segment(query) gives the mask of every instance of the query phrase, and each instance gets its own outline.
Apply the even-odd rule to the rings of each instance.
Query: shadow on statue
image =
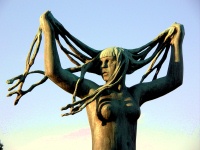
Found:
[[[25,72],[7,81],[11,85],[15,80],[19,80],[14,86],[10,88],[8,96],[12,96],[13,94],[17,94],[15,105],[18,103],[21,97],[49,79],[65,91],[72,94],[72,102],[66,106],[62,107],[61,110],[70,110],[61,116],[73,115],[86,108],[92,135],[92,150],[136,150],[136,143],[137,121],[140,115],[140,108],[143,103],[155,99],[168,93],[180,86],[183,81],[183,69],[182,46],[184,35],[184,30],[183,25],[176,23],[161,33],[151,41],[143,46],[133,49],[127,49],[119,47],[113,47],[102,50],[97,50],[88,46],[76,38],[67,31],[59,21],[54,18],[50,11],[48,11],[41,15],[39,28],[27,57],[26,63]],[[45,71],[37,70],[29,71],[34,62],[40,46],[42,32],[44,37],[44,58]],[[149,64],[148,70],[141,78],[140,83],[129,87],[125,86],[126,74],[131,74],[141,68]],[[22,90],[23,84],[27,76],[34,73],[44,74],[44,76],[40,81],[34,84],[28,90]],[[69,68],[62,68],[57,49],[59,47],[64,52],[70,61],[77,66]],[[93,73],[101,76],[106,83],[103,85],[99,85],[94,81],[83,78],[87,72]],[[158,77],[159,72],[169,53],[169,50],[171,55],[166,76],[162,77]],[[152,81],[148,82],[144,82],[145,78],[151,73],[155,73]],[[70,51],[63,46],[59,38],[63,39],[69,47]],[[80,78],[72,73],[81,72]],[[11,91],[16,87],[20,87],[15,91]],[[76,100],[76,96],[81,99]],[[87,55],[83,54],[82,52],[86,53]]]

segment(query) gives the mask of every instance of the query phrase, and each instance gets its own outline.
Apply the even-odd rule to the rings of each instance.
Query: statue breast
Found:
[[[116,93],[114,92],[108,93],[110,92],[104,92],[96,101],[96,112],[98,117],[102,122],[104,125],[106,122],[117,121],[115,120],[122,117],[123,118],[124,118],[130,122],[135,123],[139,117],[140,115],[140,108],[135,99],[127,92]]]

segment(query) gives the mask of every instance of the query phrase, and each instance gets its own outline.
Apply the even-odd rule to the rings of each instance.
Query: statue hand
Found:
[[[171,42],[169,43],[173,45],[180,42],[181,44],[183,40],[185,34],[184,27],[183,25],[175,22],[171,27],[175,28],[175,32],[174,37],[173,35]]]
[[[43,21],[45,20],[49,22],[53,28],[51,28],[55,30],[54,31],[60,34],[62,33],[61,29],[59,29],[63,27],[61,23],[54,17],[52,13],[48,10],[49,11],[47,11],[40,16],[40,28],[43,28],[43,24],[44,26]]]

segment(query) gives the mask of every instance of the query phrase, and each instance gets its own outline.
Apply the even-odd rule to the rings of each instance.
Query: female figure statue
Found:
[[[183,68],[182,47],[182,43],[184,35],[184,29],[182,25],[175,23],[165,32],[161,33],[156,39],[141,48],[130,50],[118,47],[113,47],[98,51],[91,48],[84,44],[62,28],[64,27],[53,17],[53,15],[48,11],[40,17],[40,29],[44,34],[44,38],[45,42],[44,47],[45,53],[44,51],[45,58],[44,62],[45,68],[45,75],[58,86],[67,92],[73,94],[73,103],[61,108],[64,110],[70,108],[70,112],[63,115],[63,116],[72,115],[79,112],[86,107],[89,122],[92,136],[92,150],[136,150],[136,140],[137,120],[140,115],[140,108],[142,104],[150,100],[155,99],[168,93],[175,89],[182,84],[183,78]],[[125,84],[126,74],[129,74],[142,67],[151,61],[154,63],[157,57],[166,46],[168,51],[171,46],[171,55],[167,75],[161,78],[156,79],[156,76],[152,82],[142,82],[127,88]],[[60,62],[56,44],[56,40],[63,50],[64,50],[63,46],[59,43],[58,37],[59,33],[63,37],[63,33],[80,48],[93,58],[87,59],[87,56],[79,57],[85,63],[75,68],[63,69]],[[102,86],[90,80],[84,78],[85,72],[91,72],[101,75],[106,84]],[[139,52],[142,48],[146,49],[154,47],[160,41],[160,48],[147,59],[142,56],[143,52]],[[81,71],[81,76],[79,77],[73,74],[76,70]],[[74,48],[69,41],[65,40],[73,50]],[[77,95],[81,100],[77,101],[74,99]],[[159,70],[162,64],[159,64],[157,69]],[[151,73],[152,67],[149,70]]]

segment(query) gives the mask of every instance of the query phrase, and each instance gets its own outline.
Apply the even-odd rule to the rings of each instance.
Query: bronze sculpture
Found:
[[[63,116],[72,115],[79,112],[86,107],[92,135],[92,144],[93,150],[136,150],[136,140],[137,120],[140,115],[140,106],[145,102],[156,98],[166,94],[173,90],[182,84],[183,76],[182,43],[184,35],[184,29],[182,25],[175,23],[168,29],[163,32],[153,40],[140,48],[130,50],[118,47],[114,47],[108,48],[102,51],[96,50],[86,45],[71,35],[53,16],[48,10],[47,12],[40,17],[40,26],[37,34],[27,58],[25,73],[7,81],[9,83],[13,83],[16,79],[20,79],[18,83],[8,90],[10,91],[19,85],[19,90],[10,93],[9,95],[18,94],[15,103],[16,105],[21,97],[38,85],[44,83],[48,78],[60,87],[73,95],[73,102],[62,108],[64,110],[70,108],[70,112],[63,115]],[[29,71],[34,62],[35,57],[39,49],[42,31],[44,33],[45,41],[45,71],[36,70],[31,72]],[[126,87],[125,82],[126,74],[130,74],[149,63],[151,62],[149,69],[142,78],[140,83],[131,87]],[[44,74],[44,78],[39,82],[30,87],[27,91],[23,91],[22,87],[27,75],[32,73],[39,73]],[[57,49],[56,42],[72,62],[78,66],[76,67],[64,69],[61,66]],[[167,76],[157,79],[157,76],[167,56],[170,46],[171,48],[171,56]],[[85,79],[84,76],[86,72],[91,72],[102,76],[105,82],[105,85],[101,86],[90,80]],[[142,82],[154,69],[157,69],[152,82]],[[65,48],[61,43],[59,39],[60,35],[74,53],[72,53]],[[83,51],[87,53],[89,57],[79,52],[71,43],[71,41]],[[35,43],[37,43],[35,51],[32,58],[30,57]],[[81,76],[78,77],[72,73],[77,71],[81,71]],[[156,48],[151,56],[146,58],[149,53],[155,46]],[[155,66],[155,64],[162,53],[163,55],[159,62]],[[74,59],[76,58],[83,63],[82,65]],[[82,99],[77,101],[76,100],[76,96]]]

